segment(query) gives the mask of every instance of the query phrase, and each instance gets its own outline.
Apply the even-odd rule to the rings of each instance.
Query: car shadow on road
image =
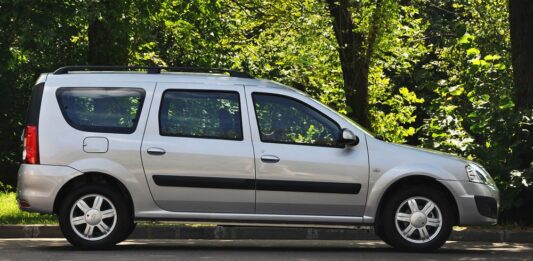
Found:
[[[308,253],[317,252],[334,252],[338,253],[342,252],[347,253],[353,252],[376,253],[396,253],[401,254],[406,253],[413,254],[408,252],[399,251],[388,246],[380,241],[309,241],[287,240],[277,240],[273,241],[267,240],[128,240],[111,249],[96,251],[115,252],[163,252],[184,251],[195,252],[199,251],[204,252],[231,252],[235,251],[258,252],[304,252]],[[458,255],[470,257],[475,257],[479,255],[496,254],[508,253],[508,254],[529,252],[533,252],[531,244],[495,243],[469,242],[448,242],[444,247],[430,254]],[[48,246],[39,246],[38,248],[45,251],[84,251],[77,248],[73,247],[67,243]],[[427,253],[419,253],[423,255]]]

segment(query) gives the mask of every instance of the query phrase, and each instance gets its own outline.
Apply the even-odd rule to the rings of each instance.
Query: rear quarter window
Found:
[[[135,131],[144,101],[145,93],[144,89],[134,88],[86,88],[67,87],[58,89],[56,94],[60,108],[65,119],[73,128],[83,131],[94,132],[117,133],[122,133],[129,134]]]

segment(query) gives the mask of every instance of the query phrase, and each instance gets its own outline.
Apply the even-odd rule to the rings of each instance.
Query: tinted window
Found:
[[[337,142],[340,130],[337,124],[310,106],[291,98],[277,95],[253,93],[253,99],[261,140],[265,142],[314,145],[323,146],[337,146]]]
[[[135,131],[138,119],[141,111],[145,93],[143,89],[123,88],[60,88],[57,93],[57,98],[63,114],[68,123],[73,127],[80,130],[94,132],[127,133],[131,133]]]
[[[160,114],[160,135],[173,136],[226,139],[237,140],[242,140],[241,114],[239,96],[238,92],[210,91],[171,90],[164,93],[161,105]]]

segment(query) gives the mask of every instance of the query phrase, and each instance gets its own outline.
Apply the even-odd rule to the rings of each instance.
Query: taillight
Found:
[[[32,164],[38,164],[39,162],[38,147],[37,130],[37,126],[31,125],[27,125],[25,130],[24,141],[23,159],[25,163]]]

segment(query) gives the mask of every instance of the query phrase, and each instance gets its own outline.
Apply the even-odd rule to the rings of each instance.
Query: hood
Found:
[[[439,156],[453,160],[456,160],[462,162],[460,163],[468,164],[470,161],[462,157],[461,157],[451,154],[431,149],[415,147],[415,146],[400,144],[392,143],[388,143],[388,144],[399,147],[420,152],[422,153],[426,153],[432,155]]]
[[[465,166],[471,162],[460,157],[432,150],[417,148],[417,147],[386,142],[371,138],[367,140],[369,157],[371,168],[377,168],[386,172],[394,169],[400,173],[417,173],[429,173],[437,179],[450,180],[468,180],[466,173]]]

